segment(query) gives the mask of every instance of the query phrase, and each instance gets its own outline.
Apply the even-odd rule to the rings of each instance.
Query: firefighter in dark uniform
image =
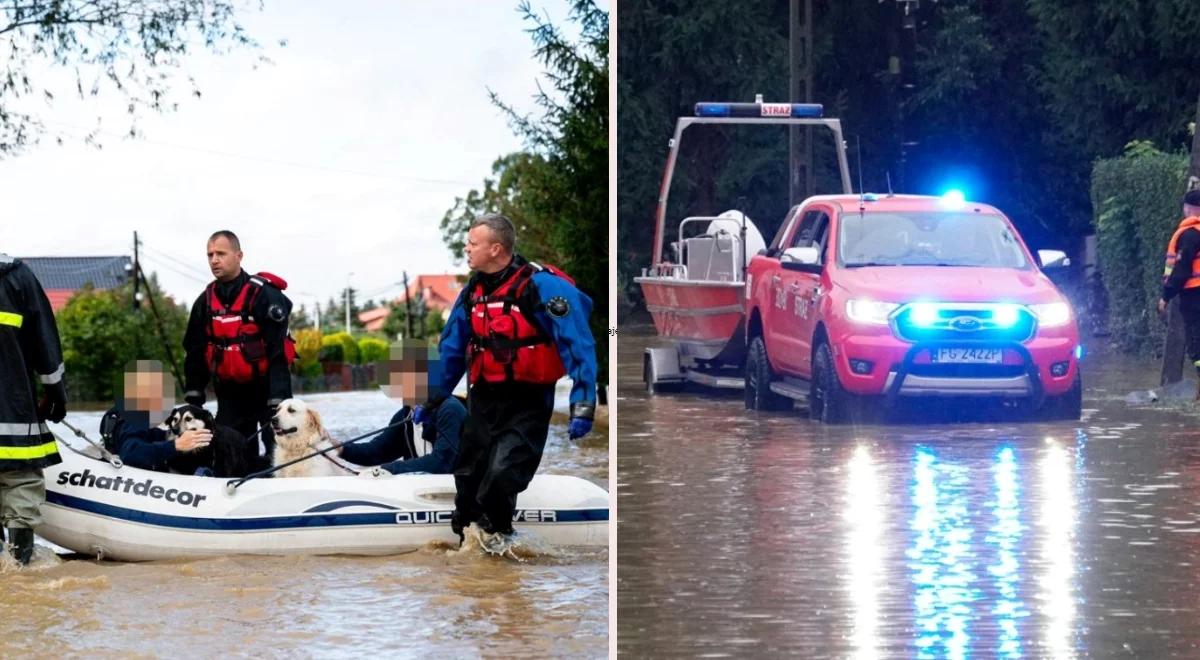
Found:
[[[483,549],[499,555],[511,547],[516,496],[527,488],[540,463],[553,411],[555,383],[565,374],[571,377],[569,437],[576,440],[591,431],[595,410],[597,369],[594,340],[587,322],[593,303],[559,270],[529,262],[514,253],[515,233],[512,223],[500,214],[477,217],[469,230],[466,248],[468,264],[474,272],[454,305],[440,340],[441,365],[431,378],[431,401],[414,410],[414,421],[420,423],[433,416],[432,409],[451,392],[465,371],[469,379],[468,416],[464,425],[455,472],[457,492],[452,527],[462,540],[471,523],[477,524]]]
[[[44,421],[62,422],[66,411],[66,394],[62,350],[55,321],[49,300],[31,270],[16,259],[0,253],[0,517],[7,532],[12,555],[21,564],[28,564],[32,557],[34,542],[34,528],[41,523],[40,505],[46,500],[42,469],[61,462],[56,443]],[[40,401],[37,393],[40,384]]]
[[[292,397],[290,366],[295,357],[294,344],[288,334],[288,321],[293,303],[281,292],[288,286],[282,279],[268,273],[251,276],[241,268],[242,254],[238,237],[229,231],[218,231],[211,236],[207,244],[208,262],[215,279],[194,302],[185,336],[185,400],[195,405],[204,405],[205,390],[211,378],[217,398],[216,423],[232,427],[248,437],[258,432],[266,450],[261,467],[265,467],[273,454],[274,440],[269,420],[279,402]]]

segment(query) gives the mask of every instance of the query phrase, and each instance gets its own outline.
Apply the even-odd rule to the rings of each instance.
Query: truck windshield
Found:
[[[926,212],[852,212],[841,215],[838,246],[839,260],[844,267],[879,266],[964,266],[969,267],[1026,268],[1028,262],[1019,241],[1005,221],[998,215],[970,213]]]

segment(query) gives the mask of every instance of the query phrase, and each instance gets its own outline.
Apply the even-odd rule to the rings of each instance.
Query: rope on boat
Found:
[[[354,443],[379,434],[387,430],[398,427],[410,421],[413,415],[411,411],[405,418],[381,428],[342,442],[331,445],[331,446],[282,464],[254,473],[242,478],[228,481],[225,487],[227,494],[233,495],[241,485],[251,480],[267,476],[281,469],[311,458],[324,455],[331,450],[337,449],[345,445]],[[288,433],[295,432],[296,429],[289,429]]]
[[[64,419],[60,423],[67,427],[78,437],[85,441],[100,452],[104,460],[112,465],[116,469],[123,467],[123,461],[118,457],[110,453],[101,443],[97,443],[86,436],[85,433],[68,422]],[[76,449],[71,443],[63,442],[71,451],[87,458],[94,458]]]

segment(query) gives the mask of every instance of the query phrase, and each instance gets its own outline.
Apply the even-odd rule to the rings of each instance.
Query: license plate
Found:
[[[940,348],[933,353],[933,361],[941,363],[1001,364],[1003,356],[1002,349],[996,348]]]

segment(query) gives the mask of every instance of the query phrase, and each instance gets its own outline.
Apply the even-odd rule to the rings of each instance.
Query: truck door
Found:
[[[802,370],[809,360],[808,352],[811,346],[811,323],[807,322],[813,311],[810,304],[812,290],[819,281],[819,269],[813,268],[802,270],[795,264],[785,265],[782,260],[773,278],[773,296],[770,319],[767,324],[768,350],[777,368],[791,375],[807,375]],[[795,247],[813,247],[815,233],[824,218],[823,224],[828,225],[828,214],[824,209],[807,208],[781,245],[782,251]]]

